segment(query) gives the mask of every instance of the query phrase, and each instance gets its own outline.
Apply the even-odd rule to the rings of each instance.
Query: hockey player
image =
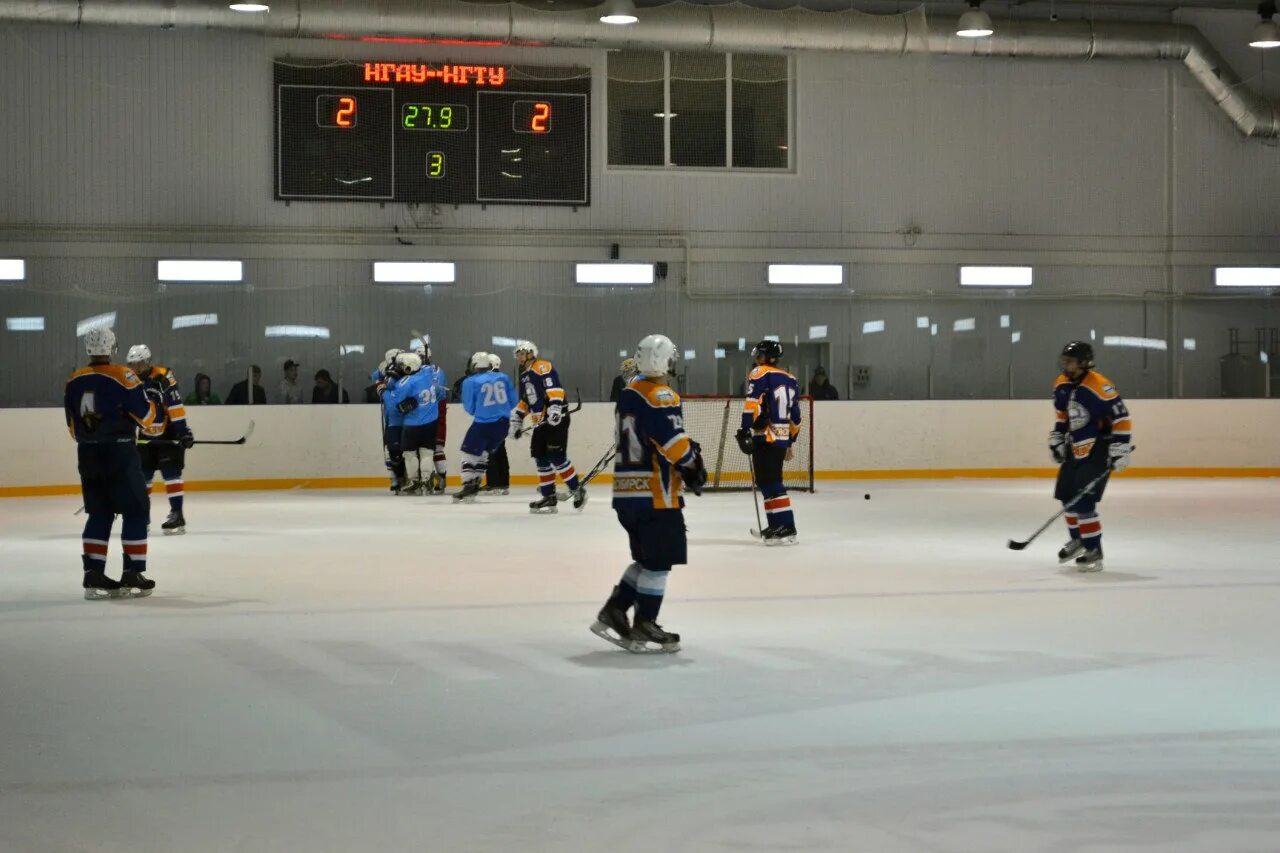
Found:
[[[508,494],[510,483],[510,469],[505,440],[497,450],[490,454],[485,479],[485,491],[491,494],[504,495]],[[501,358],[495,354],[489,353],[490,370],[500,371],[502,367]]]
[[[407,352],[398,354],[395,363],[396,382],[388,386],[385,399],[404,418],[400,451],[405,454],[413,452],[419,461],[417,479],[408,488],[408,492],[420,492],[428,488],[421,476],[421,451],[434,451],[439,414],[438,400],[447,392],[443,372],[433,366],[424,366],[416,353]]]
[[[764,340],[753,347],[752,354],[756,367],[749,373],[741,427],[735,435],[740,449],[752,458],[755,481],[764,499],[767,524],[760,537],[766,545],[795,544],[797,533],[790,500],[783,479],[783,464],[792,458],[794,443],[800,431],[801,419],[797,379],[776,365],[784,351],[778,341]]]
[[[1128,467],[1131,450],[1132,421],[1127,408],[1110,380],[1094,370],[1094,351],[1089,343],[1074,340],[1065,346],[1061,355],[1062,374],[1057,378],[1054,389],[1055,425],[1049,436],[1049,449],[1060,467],[1053,496],[1065,505],[1091,482],[1108,471],[1121,471]],[[1103,569],[1102,530],[1096,506],[1101,500],[1108,478],[1104,478],[1069,509],[1065,516],[1070,538],[1058,554],[1060,563],[1075,561],[1078,572],[1097,572]]]
[[[150,430],[157,422],[158,391],[147,387],[128,367],[111,363],[117,340],[109,328],[90,329],[84,336],[89,365],[74,372],[65,386],[64,407],[68,428],[77,445],[78,465],[87,519],[82,533],[84,598],[91,600],[132,595],[148,596],[156,584],[145,576],[149,501],[136,446],[136,430]],[[109,540],[116,513],[122,517],[123,571],[120,582],[106,577],[105,570]]]
[[[425,490],[431,494],[443,494],[447,480],[447,458],[446,454],[448,390],[440,395],[437,403],[438,411],[436,436],[433,451],[433,470],[429,476]],[[444,383],[444,373],[442,369],[435,367],[432,361],[430,344],[424,338],[414,351],[421,358],[423,365],[438,370],[440,383]]]
[[[671,568],[687,563],[687,543],[683,512],[683,486],[699,495],[707,477],[699,446],[684,432],[680,397],[667,383],[673,373],[678,350],[668,337],[656,334],[641,340],[636,353],[640,375],[625,386],[615,407],[617,455],[614,468],[613,505],[620,523],[628,534],[632,561],[590,628],[597,635],[632,652],[679,652],[679,634],[666,631],[656,623]],[[628,609],[635,607],[634,625],[628,622]]]
[[[399,495],[406,485],[407,475],[401,445],[404,417],[395,407],[388,398],[387,391],[397,380],[395,362],[401,350],[394,348],[386,351],[383,362],[370,374],[380,401],[382,433],[385,452],[385,464],[390,476],[390,491]]]
[[[160,396],[157,419],[153,426],[140,432],[139,452],[143,476],[150,496],[155,471],[160,470],[171,510],[161,526],[164,535],[180,535],[185,533],[183,468],[185,461],[185,451],[194,445],[194,436],[186,421],[184,404],[176,378],[170,369],[154,363],[151,350],[144,343],[131,346],[126,357],[127,365],[145,385],[156,390]],[[150,439],[162,439],[158,443]]]
[[[471,357],[470,364],[471,374],[464,381],[462,387],[462,405],[473,421],[462,442],[462,489],[453,496],[455,501],[471,502],[480,491],[481,478],[486,474],[489,456],[505,443],[509,427],[510,414],[518,398],[514,384],[508,376],[492,367],[488,353],[478,352]]]
[[[570,417],[566,407],[565,391],[551,362],[538,358],[537,346],[529,341],[518,341],[513,355],[521,368],[520,381],[522,398],[510,416],[510,436],[517,439],[521,433],[524,418],[527,414],[532,422],[531,454],[538,469],[540,498],[530,504],[530,511],[535,514],[557,512],[556,477],[560,477],[571,492],[574,510],[581,510],[588,499],[574,468],[567,456],[567,445]]]

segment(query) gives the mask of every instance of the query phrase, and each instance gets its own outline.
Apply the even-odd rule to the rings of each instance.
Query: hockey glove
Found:
[[[554,427],[559,425],[562,421],[564,416],[564,408],[562,404],[558,403],[552,403],[548,405],[546,413],[546,420],[549,425]]]
[[[1068,455],[1068,450],[1066,442],[1066,433],[1060,430],[1054,429],[1049,433],[1048,442],[1049,449],[1056,463],[1060,465],[1066,462]]]
[[[1108,447],[1108,454],[1110,467],[1113,471],[1118,472],[1125,470],[1129,465],[1129,458],[1133,448],[1131,444],[1127,442],[1111,442]]]
[[[156,408],[158,412],[164,411],[164,400],[163,395],[159,389],[149,385],[144,387],[144,395]]]
[[[513,440],[520,438],[522,433],[523,417],[518,411],[513,410],[509,418],[509,430],[508,437]]]
[[[195,442],[194,436],[192,432],[188,431],[180,436],[178,440],[180,445],[184,449],[188,449],[192,448]]]
[[[693,442],[693,452],[691,462],[679,468],[685,487],[695,495],[701,495],[703,487],[709,478],[702,455],[700,447],[697,442]]]
[[[397,411],[403,414],[408,414],[417,408],[419,404],[417,397],[409,397],[398,403],[396,407]]]
[[[751,431],[745,428],[741,428],[735,434],[736,440],[740,449],[744,454],[751,455],[754,449],[754,443]]]

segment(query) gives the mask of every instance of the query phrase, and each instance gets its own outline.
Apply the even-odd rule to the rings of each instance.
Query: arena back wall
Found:
[[[1049,403],[1043,401],[818,402],[815,407],[815,464],[819,490],[823,479],[862,478],[1041,477],[1052,474],[1044,441],[1053,419]],[[198,438],[237,438],[252,418],[257,427],[247,445],[199,447],[188,453],[187,479],[192,489],[228,489],[382,487],[386,484],[378,435],[378,411],[370,405],[321,406],[190,407],[189,417]],[[1123,476],[1280,476],[1280,402],[1264,400],[1131,400],[1135,423],[1134,466]],[[78,493],[75,453],[58,409],[0,410],[0,497]],[[574,417],[569,454],[580,469],[588,469],[612,444],[613,416],[611,404],[587,404]],[[449,409],[448,446],[451,473],[457,474],[460,441],[470,420],[458,407]],[[508,444],[514,484],[533,483],[527,440]]]

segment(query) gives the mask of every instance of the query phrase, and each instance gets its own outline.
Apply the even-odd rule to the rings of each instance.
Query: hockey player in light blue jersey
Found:
[[[413,452],[417,461],[417,478],[404,490],[410,493],[420,493],[427,487],[422,478],[420,450],[434,452],[439,421],[439,401],[447,396],[448,391],[443,370],[432,365],[423,365],[421,357],[413,352],[402,352],[395,358],[396,381],[388,386],[383,400],[404,417],[401,439],[401,453]]]
[[[489,354],[477,351],[471,358],[470,365],[473,372],[463,381],[461,393],[464,410],[474,418],[462,442],[462,489],[452,497],[459,502],[472,502],[480,490],[481,481],[486,472],[490,454],[502,447],[507,436],[509,417],[519,398],[512,380],[492,364]]]
[[[404,417],[395,407],[389,398],[387,391],[398,381],[395,360],[402,350],[388,349],[380,366],[372,371],[370,377],[380,398],[382,439],[385,452],[384,462],[391,479],[390,490],[396,494],[400,494],[406,485],[407,475],[401,445]]]

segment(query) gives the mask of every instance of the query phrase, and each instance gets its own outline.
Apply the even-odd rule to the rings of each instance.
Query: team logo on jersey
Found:
[[[1068,412],[1070,430],[1074,432],[1084,428],[1090,421],[1091,417],[1089,411],[1080,403],[1073,400],[1069,405]]]
[[[1103,385],[1102,388],[1103,393],[1108,394],[1115,394],[1116,390],[1114,385],[1108,383]]]
[[[674,403],[676,398],[674,392],[668,388],[662,388],[656,392],[655,397],[656,402],[661,403]]]

